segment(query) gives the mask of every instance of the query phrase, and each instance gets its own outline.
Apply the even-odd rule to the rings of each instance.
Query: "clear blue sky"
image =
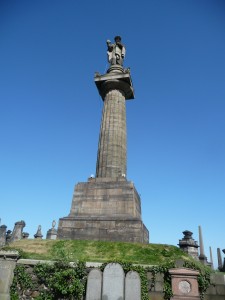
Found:
[[[130,67],[135,90],[135,100],[127,102],[128,160],[128,179],[133,181],[141,196],[143,220],[150,232],[150,242],[176,245],[186,229],[192,231],[194,239],[198,241],[198,225],[202,226],[206,256],[210,245],[216,258],[216,247],[224,248],[225,208],[225,36],[225,2],[217,0],[149,0],[143,1],[63,0],[9,1],[0,0],[0,139],[0,196],[1,202],[0,216],[2,223],[12,230],[15,222],[22,219],[27,223],[25,229],[32,238],[41,223],[44,236],[51,226],[51,222],[69,214],[74,186],[78,182],[85,182],[95,170],[102,104],[93,80],[95,70],[103,74],[107,70],[106,49],[106,39],[113,39],[115,35],[121,35],[127,50],[125,66]]]

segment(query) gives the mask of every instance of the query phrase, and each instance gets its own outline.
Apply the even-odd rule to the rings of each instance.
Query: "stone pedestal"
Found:
[[[47,231],[46,239],[55,240],[57,239],[57,230],[54,228],[52,228]]]
[[[58,239],[77,239],[98,240],[135,242],[148,243],[149,237],[148,231],[141,220],[141,209],[140,198],[132,182],[127,181],[124,177],[114,179],[110,178],[90,178],[88,182],[84,183],[79,183],[76,185],[70,213],[68,217],[61,218],[59,221],[58,232]]]
[[[18,252],[16,251],[0,251],[0,299],[3,300],[10,300],[10,287],[12,283],[13,279],[14,273],[13,274],[16,265],[16,261],[18,258]]]
[[[172,288],[173,296],[170,300],[200,300],[198,285],[197,277],[200,273],[198,271],[192,270],[185,268],[181,268],[179,269],[170,269],[169,272],[171,274],[172,282]]]

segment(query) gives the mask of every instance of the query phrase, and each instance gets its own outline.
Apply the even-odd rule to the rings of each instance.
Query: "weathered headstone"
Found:
[[[10,287],[12,283],[13,277],[13,272],[16,265],[16,261],[18,257],[18,252],[16,251],[0,251],[0,299],[3,300],[10,300]]]
[[[120,264],[116,263],[109,263],[105,268],[103,274],[103,279],[102,296],[102,300],[124,300],[124,277],[125,277],[123,269]]]
[[[23,229],[26,225],[24,221],[22,220],[17,222],[16,222],[11,236],[10,238],[10,242],[17,241],[17,240],[21,240],[23,237],[22,232],[23,234]]]
[[[0,228],[0,247],[4,246],[6,243],[6,230],[7,226],[5,225],[1,225]]]
[[[98,269],[92,269],[88,275],[87,283],[86,300],[101,300],[102,284],[102,272]]]
[[[140,277],[138,273],[134,271],[129,271],[126,276],[125,281],[125,300],[141,300],[141,284]]]

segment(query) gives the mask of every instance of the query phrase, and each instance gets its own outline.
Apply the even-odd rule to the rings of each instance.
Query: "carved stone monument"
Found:
[[[171,276],[173,297],[172,296],[171,300],[200,300],[197,277],[200,273],[197,271],[185,268],[181,268],[179,269],[170,269],[169,272]]]
[[[36,233],[34,236],[35,239],[42,239],[43,236],[41,230],[41,225],[39,225]]]
[[[75,187],[70,213],[67,217],[59,219],[58,234],[58,239],[82,239],[122,241],[148,243],[149,239],[149,233],[142,221],[141,214],[141,201],[139,196],[132,181],[128,181],[126,177],[127,171],[126,123],[126,100],[134,99],[134,92],[130,73],[129,69],[123,68],[123,61],[125,54],[125,48],[121,41],[121,37],[117,36],[113,45],[108,39],[107,48],[108,58],[110,65],[106,74],[101,75],[98,73],[95,74],[95,83],[100,94],[104,102],[99,140],[96,169],[96,178],[90,177],[88,182],[78,183]]]
[[[52,223],[52,228],[47,231],[46,239],[51,239],[55,240],[57,237],[57,230],[55,229],[56,223],[56,222],[54,219]]]
[[[199,248],[197,241],[194,240],[192,236],[193,233],[190,231],[187,230],[183,231],[184,236],[180,241],[179,239],[179,244],[178,244],[180,248],[181,249],[185,252],[190,255],[194,258],[198,260],[198,246]]]
[[[20,221],[19,221],[15,223],[13,231],[11,237],[10,235],[10,239],[9,242],[18,241],[16,240],[21,240],[23,237],[23,229],[26,225],[24,221],[22,220]]]

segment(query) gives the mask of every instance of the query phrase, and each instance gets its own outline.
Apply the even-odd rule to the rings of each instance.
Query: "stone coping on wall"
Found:
[[[53,264],[57,261],[43,260],[27,259],[19,259],[17,262],[17,264],[26,265],[36,265],[40,263],[43,264],[43,263],[48,264]],[[94,262],[86,262],[86,267],[99,267],[103,264],[102,263]],[[72,265],[76,263],[75,262],[71,262],[68,264]]]
[[[8,250],[10,251],[6,250],[8,251],[4,250],[0,250],[0,260],[12,260],[16,261],[17,260],[19,256],[19,252],[15,250]]]
[[[55,263],[55,261],[45,260],[26,259],[25,259],[19,259],[17,262],[17,264],[26,265],[36,265],[40,263],[53,264]],[[89,268],[93,267],[94,268],[101,267],[104,262],[86,262],[86,267]],[[133,264],[134,266],[151,267],[154,265],[137,264]],[[70,262],[71,265],[75,264],[77,262]]]

